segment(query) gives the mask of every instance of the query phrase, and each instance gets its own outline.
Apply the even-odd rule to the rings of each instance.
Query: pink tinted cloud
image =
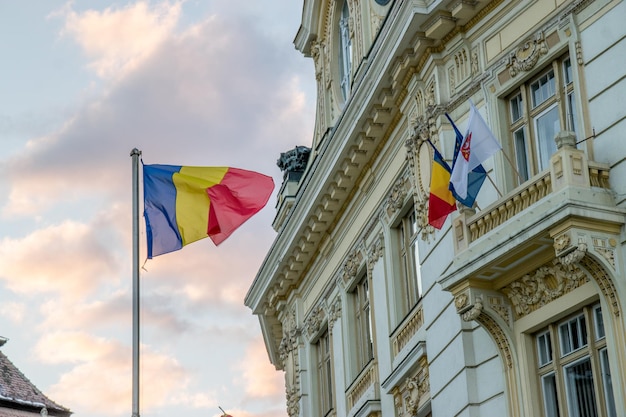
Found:
[[[90,415],[96,411],[108,410],[115,415],[129,411],[132,391],[130,348],[112,340],[101,338],[82,332],[56,332],[42,337],[35,348],[35,354],[43,363],[60,364],[72,364],[71,369],[61,375],[59,381],[47,390],[50,397],[63,404],[71,404],[72,411],[78,415]],[[156,352],[144,346],[141,353],[141,379],[149,382],[141,387],[142,406],[145,410],[170,404],[175,404],[182,398],[190,398],[199,403],[205,403],[208,399],[205,394],[193,394],[186,391],[189,379],[189,374],[176,359],[162,353]]]
[[[241,375],[240,382],[244,387],[245,394],[248,399],[271,398],[278,400],[284,399],[284,372],[276,370],[274,366],[270,363],[265,346],[261,337],[257,337],[247,346],[245,357],[245,361],[237,365],[234,374]]]
[[[5,216],[42,215],[62,203],[74,203],[78,208],[82,198],[115,204],[130,197],[130,151],[134,146],[142,150],[145,163],[164,163],[188,165],[225,165],[257,170],[275,177],[278,188],[281,180],[276,161],[281,153],[297,145],[310,143],[313,123],[313,99],[306,100],[303,81],[293,75],[293,69],[299,66],[296,54],[287,54],[245,21],[209,18],[181,35],[171,33],[159,42],[149,57],[138,62],[134,71],[121,73],[98,100],[86,103],[59,130],[30,140],[29,145],[0,165],[8,183],[9,199],[2,209]]]
[[[69,220],[59,224],[39,229],[22,238],[3,238],[0,243],[0,277],[12,291],[22,294],[32,294],[53,292],[66,297],[75,297],[87,294],[97,287],[99,282],[115,270],[113,257],[102,244],[96,232],[87,225]]]
[[[26,304],[19,302],[10,302],[4,302],[0,304],[0,315],[8,320],[13,323],[18,324],[22,323],[24,319],[27,308]]]
[[[153,5],[145,1],[141,1],[122,7],[110,7],[102,11],[90,10],[83,12],[77,12],[69,8],[61,12],[65,20],[64,33],[73,37],[82,48],[91,61],[89,65],[100,77],[107,78],[114,77],[118,78],[125,73],[134,69],[145,59],[150,56],[175,28],[181,13],[181,6],[180,2],[171,3],[166,1]]]

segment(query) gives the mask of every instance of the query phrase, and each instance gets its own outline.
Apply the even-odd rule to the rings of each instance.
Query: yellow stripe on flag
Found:
[[[227,167],[201,167],[183,166],[178,173],[175,173],[172,178],[177,191],[176,202],[176,219],[183,243],[183,246],[196,241],[207,237],[207,229],[209,214],[210,200],[207,193],[207,188],[211,187],[221,182],[229,168]]]

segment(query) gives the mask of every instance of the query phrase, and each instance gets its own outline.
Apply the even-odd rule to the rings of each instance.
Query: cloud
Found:
[[[101,241],[95,230],[84,224],[69,220],[59,224],[39,229],[22,238],[3,238],[0,242],[0,277],[12,291],[22,294],[33,294],[53,292],[64,296],[73,297],[85,294],[93,290],[102,279],[115,271],[113,257]]]
[[[246,396],[250,399],[269,398],[280,400],[284,399],[284,372],[276,370],[274,366],[270,363],[262,338],[258,337],[252,343],[248,345],[245,356],[246,360],[236,366],[236,374],[240,374]]]
[[[152,6],[144,0],[124,7],[110,7],[102,11],[92,10],[77,12],[67,7],[61,13],[65,19],[64,34],[73,37],[87,55],[91,61],[89,65],[101,78],[123,77],[126,73],[135,69],[158,48],[161,43],[170,35],[179,19],[181,11],[181,5],[179,1],[174,3],[164,2]]]
[[[313,105],[306,101],[301,80],[293,76],[293,69],[300,65],[293,55],[284,52],[245,20],[226,20],[213,17],[207,19],[180,35],[166,32],[148,56],[137,62],[132,72],[125,72],[98,100],[87,103],[57,131],[30,140],[28,146],[0,165],[0,172],[9,182],[8,200],[2,210],[7,218],[41,215],[63,203],[79,205],[81,199],[116,205],[130,198],[130,151],[134,147],[142,150],[145,163],[232,166],[255,170],[274,176],[278,185],[282,179],[276,161],[281,153],[299,144],[311,142]],[[145,11],[141,2],[134,6]]]
[[[108,410],[112,413],[119,414],[129,410],[132,391],[131,353],[129,348],[115,341],[95,337],[83,332],[55,332],[42,337],[35,348],[35,353],[39,360],[49,364],[75,364],[70,370],[61,375],[60,380],[49,389],[49,396],[62,404],[71,404],[72,411],[78,414],[89,415],[88,410]],[[141,391],[143,407],[148,409],[179,402],[182,398],[204,403],[211,399],[204,394],[196,394],[185,392],[189,381],[189,374],[179,362],[167,355],[152,350],[144,346],[141,353],[141,379],[150,382],[142,386]]]
[[[25,304],[20,302],[4,302],[0,304],[0,316],[4,317],[16,324],[22,323],[24,319],[27,309]]]

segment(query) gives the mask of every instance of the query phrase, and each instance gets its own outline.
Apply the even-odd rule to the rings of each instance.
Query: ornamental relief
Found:
[[[520,318],[540,308],[548,303],[582,285],[588,281],[587,275],[574,263],[564,264],[555,259],[548,265],[543,266],[531,273],[527,274],[506,286],[501,290],[508,298],[514,308],[516,319]]]
[[[411,188],[411,184],[409,180],[406,176],[402,176],[404,177],[399,178],[393,186],[387,198],[385,205],[387,208],[386,212],[388,217],[392,217],[398,210],[402,209],[407,196]]]
[[[350,255],[348,257],[343,266],[342,277],[345,284],[346,284],[356,277],[360,269],[363,264],[364,258],[362,251],[357,249]]]
[[[507,67],[511,76],[514,77],[520,72],[526,72],[532,70],[538,62],[540,57],[548,53],[548,45],[545,40],[545,36],[543,32],[540,32],[536,35],[534,40],[528,40],[520,47],[515,51],[511,53]]]
[[[300,385],[300,371],[298,363],[299,351],[298,353],[299,338],[301,334],[301,329],[297,327],[295,310],[291,310],[283,322],[283,336],[279,348],[279,353],[285,373],[285,382],[287,409],[290,417],[296,417],[299,413]]]
[[[421,357],[418,361],[419,365],[417,372],[407,378],[393,390],[394,403],[398,417],[412,417],[417,415],[420,408],[426,404],[430,398],[430,386],[428,364],[425,357]]]
[[[332,334],[332,330],[336,321],[341,317],[342,308],[341,303],[341,299],[338,297],[329,305],[327,314],[328,318],[329,333]]]
[[[465,322],[475,320],[483,313],[489,311],[496,313],[507,325],[512,326],[512,315],[511,306],[506,298],[501,292],[481,289],[472,288],[455,295],[454,304],[457,312]]]
[[[367,271],[368,277],[371,277],[373,268],[378,260],[383,257],[384,253],[384,242],[382,233],[371,246],[368,250],[368,254],[366,262],[367,262]]]
[[[407,156],[413,177],[413,182],[415,185],[413,195],[418,226],[422,240],[427,241],[433,237],[435,229],[428,223],[428,203],[433,152],[429,140],[435,146],[439,146],[439,137],[437,123],[437,119],[444,111],[443,106],[431,106],[426,108],[424,113],[419,115],[414,112],[411,122],[411,136],[405,143],[407,150]],[[421,97],[418,92],[417,97]]]
[[[305,320],[304,328],[305,328],[309,340],[311,340],[314,336],[318,334],[321,329],[322,325],[326,319],[326,313],[322,305],[320,305],[313,309]]]

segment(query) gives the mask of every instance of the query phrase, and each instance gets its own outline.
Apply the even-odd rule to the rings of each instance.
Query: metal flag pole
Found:
[[[139,390],[140,383],[139,373],[140,353],[139,355],[140,343],[139,331],[140,325],[140,296],[139,274],[140,270],[139,257],[139,160],[142,152],[135,148],[129,153],[132,158],[132,191],[133,195],[132,200],[132,244],[133,258],[132,262],[133,276],[133,296],[132,294],[133,306],[132,339],[132,417],[139,417]]]

